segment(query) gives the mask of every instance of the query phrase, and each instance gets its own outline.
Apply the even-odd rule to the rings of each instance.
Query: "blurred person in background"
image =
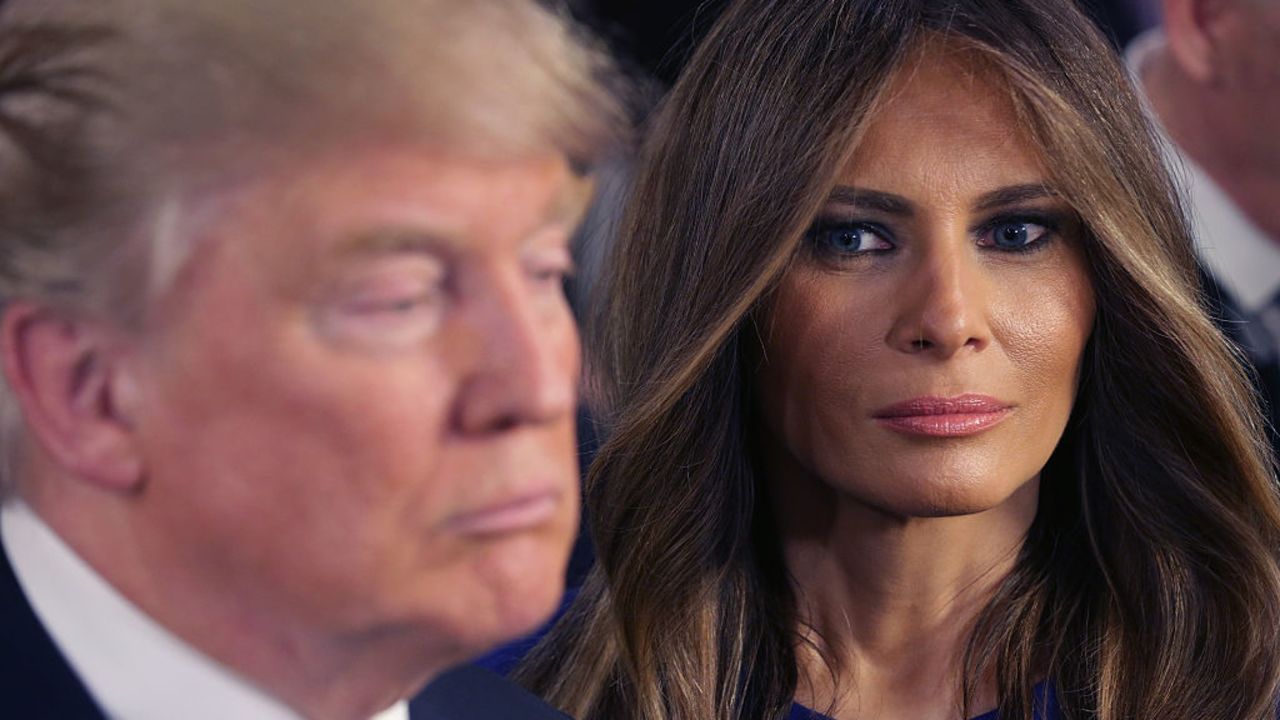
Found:
[[[449,668],[538,625],[556,606],[578,514],[574,413],[579,361],[578,336],[561,288],[571,265],[567,242],[592,190],[585,171],[614,139],[619,111],[601,84],[609,63],[558,17],[532,2],[423,0],[217,0],[10,0],[0,11],[0,333],[3,363],[0,538],[0,716],[71,718],[525,718],[559,716],[524,692],[482,672],[453,671],[411,706],[406,699]]]
[[[1213,312],[1254,365],[1260,394],[1270,410],[1272,446],[1280,452],[1280,258],[1280,3],[1275,0],[1163,0],[1163,25],[1139,37],[1127,50],[1128,62],[1146,96],[1149,109],[1163,129],[1166,155],[1186,194],[1196,240],[1196,249],[1206,274],[1207,296]]]

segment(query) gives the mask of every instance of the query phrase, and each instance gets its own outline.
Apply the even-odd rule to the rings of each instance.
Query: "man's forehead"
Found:
[[[594,193],[594,177],[575,174],[558,154],[549,153],[541,157],[475,161],[412,148],[387,147],[368,153],[358,152],[276,168],[273,172],[242,180],[245,201],[225,208],[230,233],[242,232],[255,237],[256,253],[311,253],[339,259],[408,252],[448,255],[539,241],[562,244],[581,221]]]
[[[400,254],[422,254],[436,256],[454,256],[494,247],[487,243],[478,243],[475,233],[463,224],[434,223],[412,226],[387,226],[362,229],[340,239],[335,245],[333,254],[341,259]],[[559,198],[550,211],[534,218],[525,225],[512,227],[506,239],[518,250],[529,244],[565,245],[585,212],[586,202],[571,202],[577,198]]]

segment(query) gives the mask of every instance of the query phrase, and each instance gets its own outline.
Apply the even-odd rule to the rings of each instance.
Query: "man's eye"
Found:
[[[979,244],[1005,250],[1012,250],[1016,251],[1028,249],[1035,246],[1046,238],[1051,231],[1048,227],[1034,222],[1026,221],[1004,221],[992,224],[981,239]]]
[[[535,286],[540,287],[552,288],[557,290],[561,289],[566,279],[573,276],[575,269],[574,261],[567,248],[558,248],[554,250],[531,255],[524,260],[524,270],[527,276]]]
[[[346,304],[347,310],[354,314],[376,314],[380,313],[399,314],[405,314],[435,305],[438,299],[437,294],[433,292],[423,292],[416,295],[396,297],[377,297],[355,298]]]
[[[341,297],[338,307],[343,313],[353,317],[374,317],[391,318],[410,315],[427,310],[433,310],[443,303],[445,290],[440,279],[434,277],[426,278],[411,274],[386,273],[368,278],[347,289]]]
[[[531,269],[529,272],[531,279],[538,284],[553,285],[557,286],[561,284],[573,274],[571,268],[556,266],[558,267],[547,267]]]
[[[817,251],[849,255],[891,250],[895,247],[886,237],[887,233],[875,226],[864,223],[839,223],[835,224],[819,224],[809,231],[809,239]]]
[[[400,348],[407,347],[434,334],[448,308],[448,296],[442,287],[420,285],[416,287],[369,289],[349,294],[325,305],[318,317],[321,329],[326,336],[356,347],[371,348]]]

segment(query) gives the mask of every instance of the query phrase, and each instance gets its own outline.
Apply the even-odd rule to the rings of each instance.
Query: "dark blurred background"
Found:
[[[572,4],[580,19],[595,29],[609,42],[620,59],[632,69],[656,78],[664,85],[671,84],[693,48],[727,4],[728,0],[573,0]],[[1119,49],[1138,33],[1156,22],[1155,0],[1080,0],[1082,6]],[[804,2],[822,0],[794,0]]]

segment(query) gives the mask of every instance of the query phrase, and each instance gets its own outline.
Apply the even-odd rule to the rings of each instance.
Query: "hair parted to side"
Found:
[[[588,167],[622,140],[626,125],[622,87],[607,55],[566,19],[533,0],[219,0],[210,3],[173,0],[7,0],[0,9],[0,304],[23,298],[129,325],[137,321],[151,298],[168,285],[190,250],[189,238],[221,191],[315,153],[341,152],[357,143],[412,141],[482,160],[562,151],[577,167]],[[21,425],[15,404],[5,388],[0,400],[0,460],[11,463]],[[12,473],[0,467],[0,494]]]
[[[786,716],[797,685],[797,608],[748,443],[753,411],[747,380],[759,342],[752,318],[785,271],[807,226],[821,207],[896,69],[926,42],[976,53],[1003,78],[1027,131],[1041,149],[1054,185],[1087,226],[1086,251],[1098,307],[1078,401],[1064,438],[1042,475],[1040,509],[1014,569],[981,614],[964,658],[964,686],[956,690],[966,710],[981,678],[997,678],[1000,717],[1031,720],[1034,684],[1049,679],[1068,718],[1212,718],[1227,720],[1274,718],[1280,656],[1280,506],[1257,408],[1237,356],[1202,310],[1191,242],[1177,199],[1126,74],[1094,27],[1068,0],[742,0],[729,9],[696,53],[653,123],[589,336],[590,363],[610,434],[591,469],[586,498],[599,563],[567,614],[521,668],[524,684],[582,720],[772,719]]]

